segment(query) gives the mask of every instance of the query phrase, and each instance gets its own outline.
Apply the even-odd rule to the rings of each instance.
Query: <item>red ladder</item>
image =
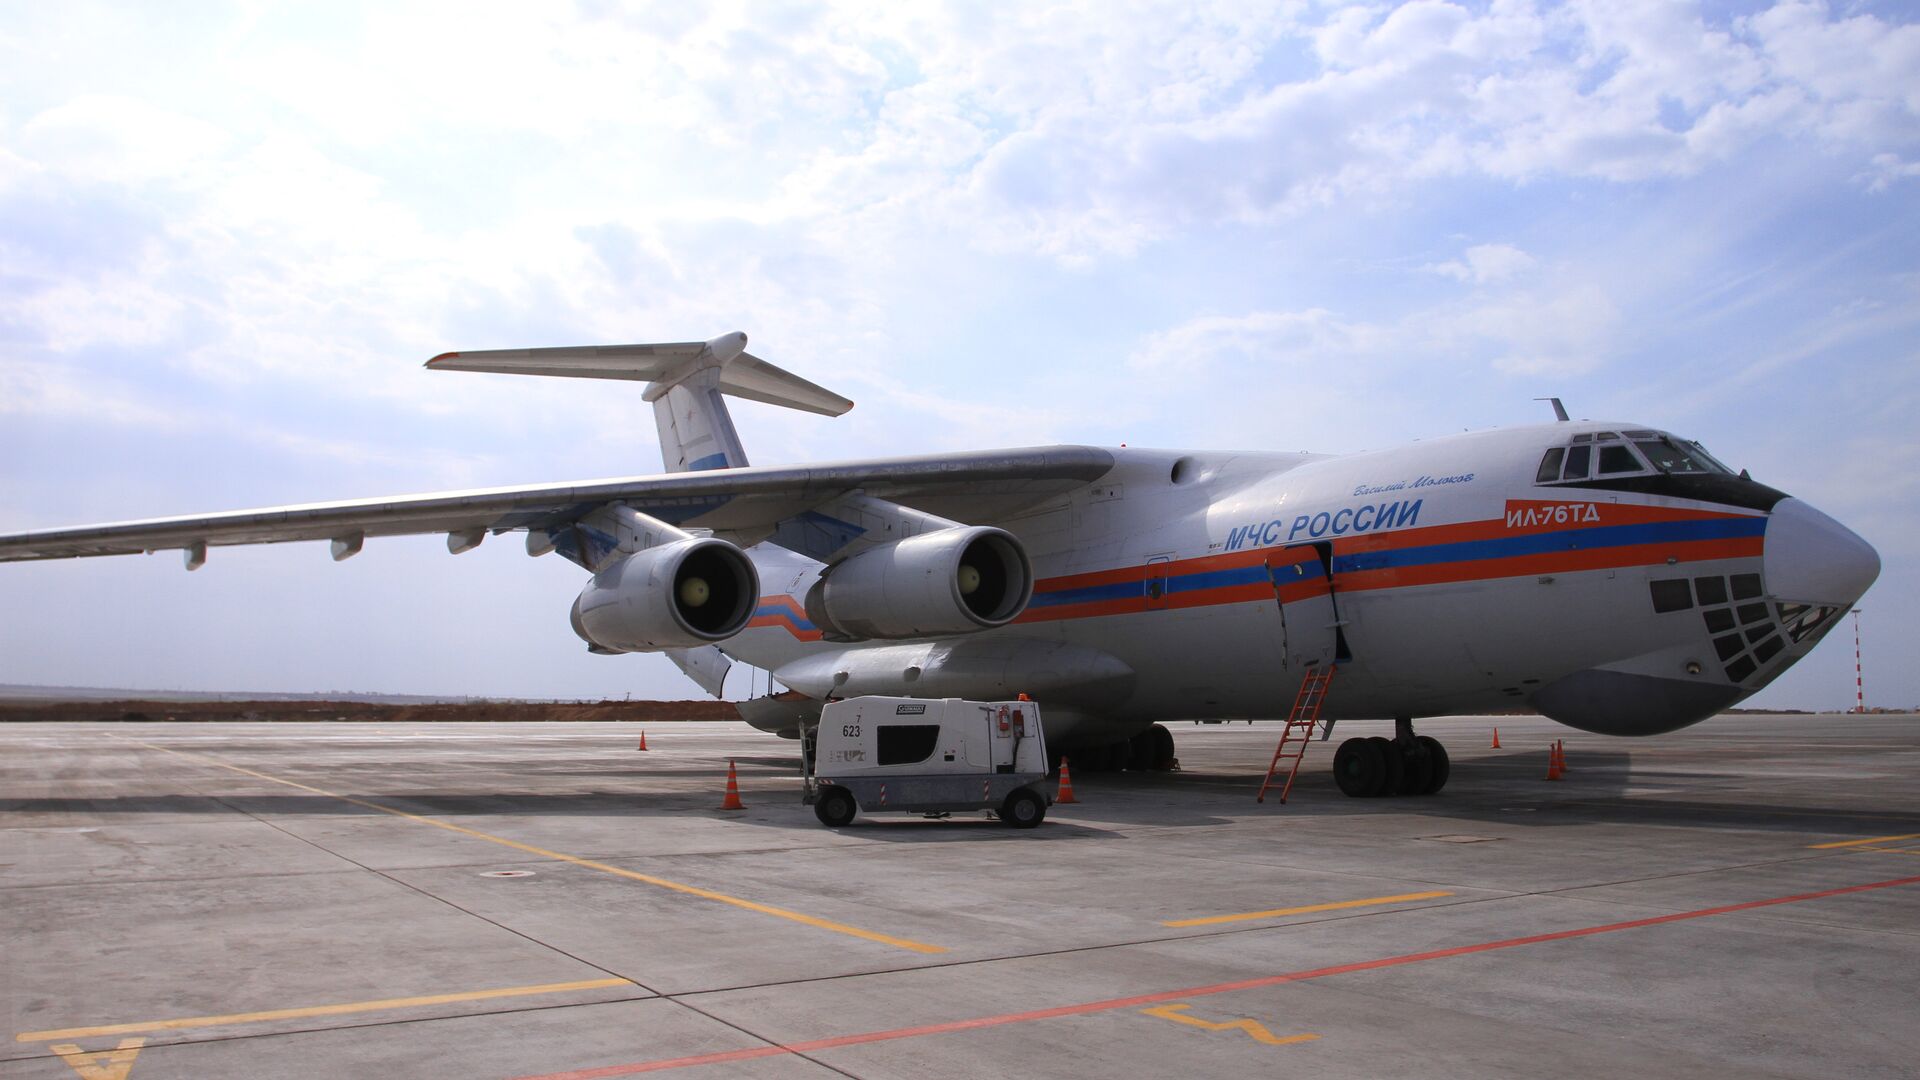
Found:
[[[1338,667],[1330,664],[1325,667],[1311,667],[1302,682],[1279,744],[1270,763],[1256,800],[1263,804],[1265,796],[1284,760],[1290,759],[1292,763],[1281,791],[1279,802],[1284,805],[1318,723],[1328,687]]]

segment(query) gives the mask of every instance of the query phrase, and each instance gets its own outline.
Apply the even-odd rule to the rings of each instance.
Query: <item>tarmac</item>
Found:
[[[1175,725],[1180,772],[1075,774],[1078,805],[1057,805],[1037,830],[1012,830],[974,814],[940,820],[863,814],[846,830],[826,830],[800,802],[796,745],[733,723],[688,723],[634,724],[0,723],[0,1076],[24,1080],[305,1077],[1049,1077],[1310,1075],[1314,1077],[1912,1077],[1920,1067],[1920,729],[1915,716],[1736,716],[1648,740],[1605,739],[1530,718],[1453,718],[1420,724],[1451,751],[1452,781],[1435,797],[1356,800],[1340,796],[1328,771],[1339,737],[1391,733],[1390,723],[1342,723],[1332,743],[1315,743],[1288,804],[1253,800],[1279,725]],[[744,811],[720,811],[728,760],[737,762]],[[1565,738],[1568,774],[1545,781],[1551,739]]]

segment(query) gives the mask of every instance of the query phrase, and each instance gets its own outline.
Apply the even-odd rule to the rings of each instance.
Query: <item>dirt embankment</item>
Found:
[[[348,722],[554,722],[739,720],[740,715],[734,703],[707,700],[685,701],[603,701],[595,703],[476,702],[391,705],[349,701],[239,701],[193,702],[128,700],[115,702],[83,701],[28,702],[0,705],[0,721],[233,722],[343,721]]]

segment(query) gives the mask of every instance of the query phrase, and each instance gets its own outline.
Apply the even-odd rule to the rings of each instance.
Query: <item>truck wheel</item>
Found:
[[[857,804],[849,791],[839,787],[826,787],[820,793],[815,805],[816,815],[823,825],[836,828],[845,826],[852,822],[857,812]]]
[[[1030,829],[1035,827],[1044,820],[1046,809],[1044,800],[1030,789],[1022,787],[1009,794],[1001,807],[999,816],[1004,823],[1014,828]]]

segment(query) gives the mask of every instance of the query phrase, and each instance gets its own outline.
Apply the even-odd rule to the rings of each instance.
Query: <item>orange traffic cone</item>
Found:
[[[1501,744],[1499,739],[1497,727],[1494,727],[1490,749],[1502,749]]]
[[[642,751],[646,751],[650,749],[647,745],[644,729],[640,734],[639,744],[638,745],[637,750]]]
[[[1564,740],[1556,740],[1556,748],[1559,769],[1563,775],[1570,770],[1568,766],[1564,746]]]
[[[1548,769],[1545,779],[1549,781],[1557,781],[1561,779],[1561,771],[1559,763],[1559,756],[1556,748],[1550,744]]]
[[[1078,802],[1073,789],[1070,774],[1068,759],[1062,758],[1060,770],[1060,781],[1058,793],[1055,801],[1056,805],[1065,804],[1074,804]]]
[[[745,808],[740,798],[737,783],[737,776],[734,762],[730,759],[725,796],[721,810],[740,810]]]

